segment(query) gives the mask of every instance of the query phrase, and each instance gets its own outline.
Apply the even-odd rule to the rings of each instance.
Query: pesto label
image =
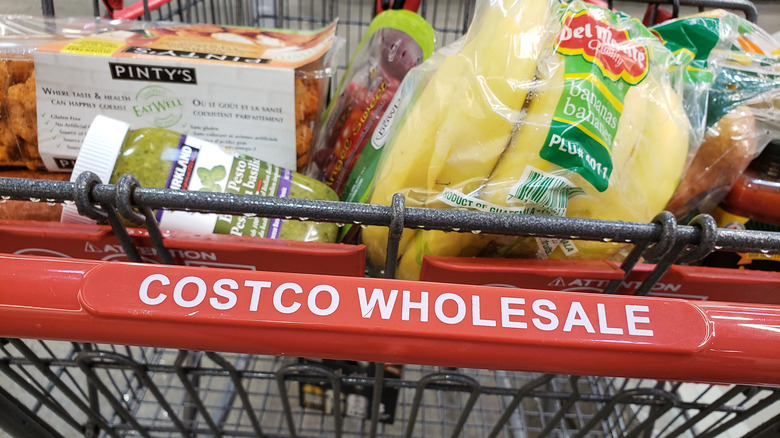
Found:
[[[578,173],[600,191],[606,190],[612,170],[611,151],[618,124],[623,108],[624,98],[630,87],[641,82],[648,73],[648,55],[646,47],[633,40],[627,31],[613,28],[606,18],[615,18],[614,14],[603,12],[604,18],[595,17],[589,9],[564,15],[563,26],[556,43],[556,52],[564,57],[564,76],[563,93],[556,108],[544,148],[540,152],[541,157],[560,166]]]
[[[173,161],[166,188],[198,191],[219,192],[248,195],[288,197],[291,191],[293,172],[287,169],[245,156],[231,154],[214,144],[190,136],[183,136],[179,145],[177,158]],[[211,233],[241,235],[256,237],[279,238],[282,227],[282,219],[240,215],[190,213],[181,211],[161,211],[157,215],[163,229],[179,229],[204,233]]]

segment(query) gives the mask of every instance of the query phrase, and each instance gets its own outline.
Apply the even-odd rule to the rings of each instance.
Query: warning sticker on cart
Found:
[[[378,279],[264,272],[239,272],[231,270],[109,264],[97,267],[86,275],[80,298],[85,308],[92,314],[114,317],[135,317],[142,313],[146,318],[166,321],[239,325],[249,328],[282,325],[288,328],[334,333],[360,331],[370,327],[373,333],[391,335],[387,339],[401,343],[416,338],[447,335],[461,340],[498,342],[510,344],[550,344],[577,348],[630,349],[650,349],[676,353],[692,352],[702,348],[709,336],[707,320],[694,306],[685,302],[641,297],[614,296],[401,281]],[[681,321],[685,321],[685,330],[680,329]],[[105,284],[117,285],[106,289]]]

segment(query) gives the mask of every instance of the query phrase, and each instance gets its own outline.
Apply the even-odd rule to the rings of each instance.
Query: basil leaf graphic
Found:
[[[211,171],[212,181],[215,182],[219,181],[224,178],[225,178],[226,174],[226,170],[224,166],[220,165],[214,167]]]

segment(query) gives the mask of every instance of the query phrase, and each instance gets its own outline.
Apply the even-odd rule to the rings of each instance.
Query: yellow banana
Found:
[[[395,193],[403,193],[409,206],[443,206],[438,197],[445,187],[465,189],[478,187],[487,177],[509,141],[513,126],[527,95],[527,83],[531,81],[558,3],[551,0],[496,0],[478,13],[480,21],[472,25],[460,51],[444,59],[406,114],[387,148],[369,202],[388,205]],[[384,266],[387,229],[383,227],[368,227],[362,231],[362,241],[366,246],[370,265]],[[403,253],[416,232],[405,230],[398,253]]]
[[[665,73],[661,68],[651,69],[642,83],[630,88],[624,99],[623,108],[612,147],[612,171],[607,190],[599,192],[578,174],[559,167],[540,158],[539,153],[548,135],[551,119],[563,87],[563,78],[560,73],[553,76],[547,89],[531,104],[525,123],[502,158],[480,195],[483,200],[499,205],[522,205],[521,201],[506,196],[517,182],[525,166],[529,165],[549,174],[564,176],[584,192],[570,199],[566,208],[566,216],[610,220],[646,222],[662,210],[673,192],[682,173],[688,153],[688,126],[680,98],[662,78]],[[503,255],[534,257],[538,246],[529,239],[498,238],[490,245]],[[577,251],[574,257],[584,259],[604,259],[618,250],[618,246],[595,242],[578,241],[576,245]],[[556,258],[565,256],[562,250],[558,249],[548,256]],[[563,57],[558,57],[563,69]]]
[[[540,78],[545,86],[535,94],[528,105],[526,114],[519,129],[513,137],[486,182],[482,181],[483,185],[479,193],[479,198],[495,205],[507,206],[507,194],[520,177],[519,169],[523,169],[526,164],[532,164],[543,170],[547,170],[554,165],[539,157],[538,152],[549,131],[550,121],[563,91],[563,65],[559,64],[551,78]],[[406,251],[402,256],[397,268],[397,277],[404,279],[418,279],[423,255],[430,254],[441,256],[472,256],[478,254],[489,241],[488,237],[481,234],[434,231],[419,231]],[[533,243],[534,252],[537,246]]]

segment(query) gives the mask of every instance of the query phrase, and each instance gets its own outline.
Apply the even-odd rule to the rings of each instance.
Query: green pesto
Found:
[[[142,186],[161,188],[165,187],[174,161],[176,160],[181,134],[163,128],[144,128],[129,131],[122,146],[109,182],[116,183],[123,174],[134,174]],[[287,220],[282,223],[279,238],[303,241],[335,242],[338,234],[338,225],[330,223],[303,222],[295,220]],[[289,197],[303,199],[338,200],[338,195],[329,187],[321,182],[293,171]]]
[[[279,236],[282,239],[286,239],[306,241],[335,242],[338,234],[339,229],[337,224],[329,223],[303,222],[295,220],[283,221]],[[289,197],[293,198],[338,201],[339,198],[335,191],[323,183],[314,179],[293,171]]]
[[[142,186],[161,188],[165,187],[173,162],[177,157],[175,150],[178,149],[181,134],[163,128],[144,128],[129,131],[121,148],[120,153],[111,176],[110,183],[116,183],[123,174],[132,174],[136,176]],[[168,150],[167,154],[163,153]]]

